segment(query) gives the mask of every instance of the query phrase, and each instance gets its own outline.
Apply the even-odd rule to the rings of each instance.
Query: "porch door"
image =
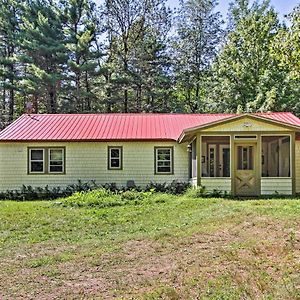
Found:
[[[259,194],[258,190],[257,177],[256,148],[256,144],[250,144],[247,143],[243,144],[235,144],[235,161],[236,159],[235,168],[235,194],[242,196],[253,196]]]
[[[221,144],[219,150],[219,176],[222,177],[230,177],[230,145],[225,145]]]

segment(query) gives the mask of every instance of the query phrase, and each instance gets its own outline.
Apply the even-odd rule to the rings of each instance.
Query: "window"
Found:
[[[173,172],[173,147],[155,147],[155,174],[172,174]]]
[[[64,171],[64,153],[63,149],[53,148],[51,149],[49,149],[49,173],[63,173]]]
[[[122,168],[122,147],[108,147],[108,169],[111,170],[121,170]]]
[[[237,149],[237,163],[238,161],[237,168],[239,170],[252,170],[254,169],[253,162],[253,154],[254,156],[253,146],[238,146]]]
[[[29,154],[29,169],[30,173],[44,173],[44,149],[30,149]]]
[[[262,136],[262,151],[261,155],[262,171],[262,177],[291,177],[290,166],[290,159],[291,153],[290,136]]]
[[[60,174],[65,172],[65,148],[50,148],[28,148],[28,174]]]

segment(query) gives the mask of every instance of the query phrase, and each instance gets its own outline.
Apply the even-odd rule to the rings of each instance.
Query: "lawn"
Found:
[[[300,201],[296,199],[251,200],[239,201],[224,199],[204,199],[187,196],[174,196],[163,194],[154,194],[143,199],[114,204],[109,202],[102,206],[97,203],[89,205],[75,205],[67,200],[22,202],[0,201],[0,299],[201,299],[300,299]]]

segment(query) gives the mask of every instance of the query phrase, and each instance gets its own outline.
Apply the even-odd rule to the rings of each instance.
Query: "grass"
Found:
[[[225,199],[208,199],[194,198],[190,195],[176,196],[146,193],[128,193],[124,195],[106,194],[102,191],[88,194],[78,193],[68,198],[55,201],[18,202],[10,201],[0,201],[0,299],[30,298],[47,299],[193,299],[300,299],[300,201],[296,199],[274,199],[237,201]]]

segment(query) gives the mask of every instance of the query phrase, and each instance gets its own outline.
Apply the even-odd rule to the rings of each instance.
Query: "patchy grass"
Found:
[[[6,201],[0,202],[0,299],[30,298],[45,299],[84,299],[88,298],[121,299],[300,299],[300,201],[296,199],[253,200],[237,201],[222,199],[204,199],[185,196],[174,196],[163,194],[145,194],[109,195],[92,192],[95,194],[77,194],[71,197],[57,201],[31,202],[20,202]]]

